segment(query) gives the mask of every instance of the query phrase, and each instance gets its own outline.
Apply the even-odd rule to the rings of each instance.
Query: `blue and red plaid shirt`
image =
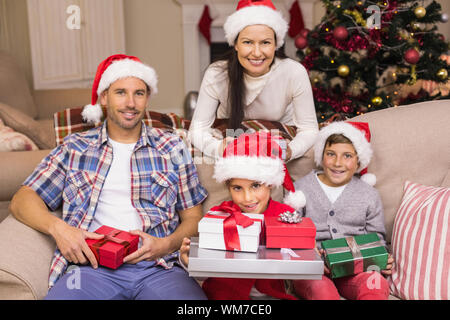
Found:
[[[135,146],[131,159],[131,202],[141,218],[144,232],[156,237],[165,237],[174,232],[180,222],[177,211],[188,209],[201,203],[207,196],[207,192],[200,184],[195,166],[187,147],[178,136],[158,129],[148,127],[143,123],[140,137]],[[23,184],[36,191],[52,211],[57,210],[62,204],[62,219],[70,225],[87,231],[93,220],[99,197],[113,158],[113,149],[109,142],[105,122],[102,126],[83,132],[70,135],[43,160]],[[49,278],[49,287],[52,287],[67,268],[68,262],[57,248],[52,261]],[[177,257],[177,253],[172,253],[156,262],[168,269]]]

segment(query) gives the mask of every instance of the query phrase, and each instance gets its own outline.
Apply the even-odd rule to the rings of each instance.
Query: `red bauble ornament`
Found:
[[[299,32],[299,36],[304,37],[306,39],[310,31],[309,29],[305,28],[303,29]]]
[[[295,46],[299,49],[303,49],[307,47],[308,43],[307,39],[305,37],[299,36],[295,39]]]
[[[419,61],[420,57],[419,52],[416,50],[412,48],[409,49],[405,51],[404,57],[405,61],[411,64],[415,64]]]
[[[347,29],[343,26],[339,26],[335,28],[333,32],[333,36],[338,40],[341,41],[347,39],[348,35],[348,33]]]

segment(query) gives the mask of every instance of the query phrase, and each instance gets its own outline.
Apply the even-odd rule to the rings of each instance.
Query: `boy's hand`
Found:
[[[381,274],[388,276],[392,274],[392,269],[394,261],[394,260],[391,254],[388,254],[388,256],[387,265],[385,270],[381,270]]]
[[[325,254],[325,250],[323,249],[319,249],[316,247],[315,249],[316,251],[323,260],[325,259],[323,258]],[[326,275],[330,275],[331,272],[330,271],[324,262],[324,274]]]
[[[189,238],[188,238],[184,238],[180,249],[180,259],[183,264],[187,267],[188,267],[189,261],[190,240]]]

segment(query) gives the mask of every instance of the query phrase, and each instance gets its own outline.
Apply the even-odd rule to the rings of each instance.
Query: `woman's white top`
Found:
[[[292,152],[291,160],[300,157],[314,144],[318,131],[318,126],[311,85],[306,69],[300,63],[288,58],[284,59],[276,58],[269,72],[259,77],[252,77],[244,73],[244,82],[246,86],[246,104],[244,112],[244,119],[253,119],[277,121],[287,125],[297,126],[297,136],[290,142],[289,146]],[[196,107],[190,127],[189,134],[192,143],[206,155],[214,157],[218,156],[221,149],[222,139],[213,136],[211,126],[216,118],[222,119],[229,118],[228,89],[228,77],[226,67],[227,61],[219,61],[210,65],[206,71],[200,89]]]

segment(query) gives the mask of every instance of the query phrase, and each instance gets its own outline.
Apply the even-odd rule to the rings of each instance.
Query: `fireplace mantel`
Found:
[[[182,7],[182,16],[184,48],[184,75],[185,93],[192,91],[198,91],[200,86],[203,75],[209,64],[209,46],[207,42],[198,30],[198,23],[203,11],[205,4],[209,4],[210,14],[213,20],[211,27],[211,42],[226,42],[224,36],[223,25],[228,15],[235,11],[238,0],[176,0]],[[314,5],[318,0],[299,0],[304,19],[305,27],[310,29],[313,27],[314,9]],[[289,21],[289,10],[294,0],[274,0],[273,2],[277,9],[281,11],[286,20]],[[290,58],[295,58],[296,54],[296,50],[293,39],[286,35],[285,46],[285,52]]]

